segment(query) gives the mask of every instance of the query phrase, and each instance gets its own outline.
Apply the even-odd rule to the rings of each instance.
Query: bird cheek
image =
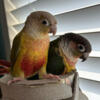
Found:
[[[74,54],[75,57],[79,58],[81,55],[79,52],[75,51]]]
[[[48,27],[44,27],[42,28],[41,29],[41,33],[46,34],[48,34],[49,28]]]

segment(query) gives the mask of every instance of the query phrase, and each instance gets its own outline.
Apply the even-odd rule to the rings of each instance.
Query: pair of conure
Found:
[[[48,55],[48,60],[46,69],[47,73],[51,73],[53,75],[62,75],[69,74],[71,72],[75,72],[76,70],[76,64],[79,58],[83,60],[81,61],[85,61],[88,57],[90,53],[92,48],[91,49],[91,45],[90,43],[87,39],[82,36],[78,34],[72,33],[67,33],[63,35],[53,41],[50,42],[50,45]],[[31,77],[31,79],[33,79],[38,78],[38,74],[36,77]],[[70,84],[70,81],[66,80],[67,83]],[[59,78],[61,77],[57,78],[57,79],[61,79]]]
[[[81,36],[77,34],[71,33],[66,34],[53,41],[50,43],[49,37],[48,33],[52,33],[55,34],[56,32],[56,24],[57,24],[56,20],[54,16],[47,12],[39,11],[36,12],[34,12],[29,15],[25,23],[25,25],[21,32],[14,38],[13,44],[11,52],[11,62],[10,64],[5,61],[3,61],[1,60],[0,64],[3,65],[5,65],[4,69],[1,69],[1,72],[10,72],[11,76],[15,77],[17,77],[10,81],[10,83],[19,79],[20,78],[26,79],[37,74],[38,72],[39,78],[55,78],[59,79],[59,76],[56,75],[62,75],[72,71],[73,70],[75,70],[75,65],[79,57],[83,59],[83,61],[87,59],[88,56],[91,51],[91,46],[88,40]],[[6,66],[8,63],[9,68]]]

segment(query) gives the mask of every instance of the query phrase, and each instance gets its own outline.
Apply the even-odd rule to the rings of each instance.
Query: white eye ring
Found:
[[[48,26],[50,25],[47,19],[46,19],[42,21],[42,24]]]
[[[78,48],[80,52],[85,52],[85,48],[82,44],[78,44]]]

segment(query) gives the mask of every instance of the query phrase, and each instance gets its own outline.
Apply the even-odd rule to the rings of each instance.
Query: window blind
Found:
[[[100,21],[99,23],[100,17],[100,0],[5,0],[5,5],[7,18],[9,33],[11,44],[12,46],[12,43],[13,39],[17,33],[21,30],[24,25],[24,20],[25,22],[26,18],[31,12],[36,11],[42,10],[47,11],[53,14],[56,18],[58,22],[58,29],[57,34],[55,37],[51,36],[51,40],[54,39],[60,35],[61,35],[68,32],[77,32],[77,33],[82,35],[88,39],[91,42],[93,50],[89,57],[87,61],[82,63],[80,62],[78,62],[77,67],[78,73],[79,71],[80,81],[80,86],[85,93],[89,98],[89,100],[100,100]]]

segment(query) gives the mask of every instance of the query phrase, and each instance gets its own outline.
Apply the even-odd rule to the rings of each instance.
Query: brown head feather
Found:
[[[82,36],[78,34],[72,33],[68,33],[60,37],[60,42],[61,40],[60,45],[63,45],[60,47],[64,50],[65,54],[71,54],[73,58],[74,57],[78,57],[82,59],[84,60],[82,61],[85,61],[89,55],[92,49],[90,42],[85,38]]]
[[[41,35],[40,34],[42,33],[45,34],[50,33],[50,32],[55,34],[56,32],[56,26],[57,22],[54,16],[51,14],[47,12],[43,11],[35,11],[37,12],[32,12],[27,18],[25,23],[24,30],[28,32],[26,33],[30,32],[28,33],[32,33],[36,35],[37,34]]]
[[[68,33],[66,34],[62,36],[61,35],[61,39],[62,39],[66,42],[67,40],[67,43],[71,41],[75,42],[77,44],[83,44],[86,49],[85,48],[85,52],[91,52],[92,47],[91,46],[90,42],[85,38],[82,36],[78,34],[72,33]]]

